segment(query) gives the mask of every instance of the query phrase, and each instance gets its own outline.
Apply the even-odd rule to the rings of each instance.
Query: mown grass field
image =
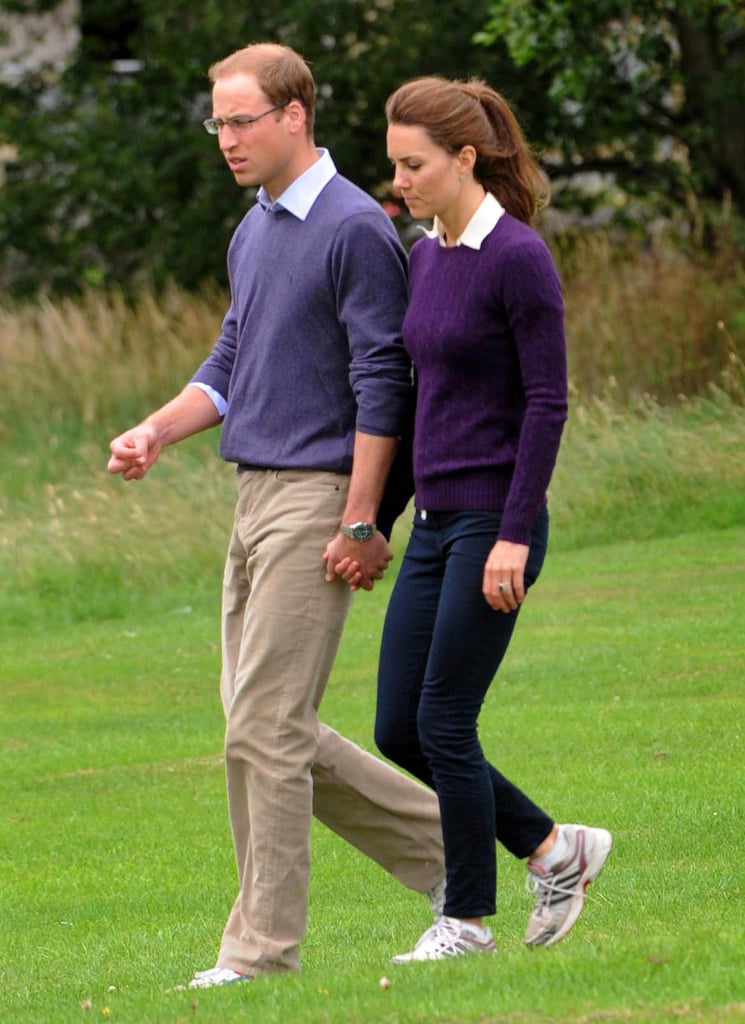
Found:
[[[551,493],[553,535],[546,570],[530,596],[505,665],[491,689],[482,720],[482,738],[493,759],[557,818],[603,824],[614,832],[615,848],[576,928],[564,942],[548,950],[527,950],[521,942],[531,903],[520,864],[501,854],[499,910],[492,922],[499,955],[396,968],[387,959],[411,944],[428,922],[428,905],[317,825],[308,928],[301,975],[197,993],[181,989],[194,970],[211,965],[236,886],[221,762],[222,720],[217,691],[219,582],[233,499],[232,473],[215,455],[215,437],[203,436],[167,453],[146,482],[126,485],[105,473],[108,438],[176,387],[196,360],[196,345],[181,353],[178,331],[214,327],[208,308],[171,299],[135,315],[114,305],[8,313],[0,322],[0,352],[10,383],[0,425],[0,768],[4,782],[0,799],[0,1023],[51,1024],[107,1019],[127,1024],[244,1021],[339,1024],[567,1024],[571,1022],[726,1023],[745,1018],[745,942],[742,827],[745,816],[745,687],[745,416],[740,358],[688,399],[622,398],[609,384],[577,394]],[[328,722],[371,749],[375,668],[389,577],[370,594],[358,594],[323,709]],[[401,521],[394,539],[399,555],[408,530]]]
[[[615,833],[615,849],[573,934],[552,950],[528,950],[520,943],[530,905],[521,865],[501,855],[499,912],[492,922],[499,950],[497,957],[396,969],[386,961],[427,926],[425,899],[406,891],[320,826],[315,831],[309,930],[301,976],[205,993],[171,991],[211,961],[236,884],[223,796],[216,617],[208,607],[85,623],[4,639],[1,650],[3,808],[2,1019],[9,1023],[65,1024],[92,1016],[128,1022],[246,1019],[269,1021],[379,1022],[728,1021],[745,1016],[742,821],[745,806],[742,679],[745,528],[653,540],[619,542],[553,555],[541,585],[533,591],[515,643],[483,714],[483,741],[502,767],[561,818],[603,823]],[[358,598],[324,707],[326,720],[370,747],[376,645],[388,586]]]

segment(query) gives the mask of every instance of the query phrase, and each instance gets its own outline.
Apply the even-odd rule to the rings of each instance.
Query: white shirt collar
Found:
[[[505,211],[503,207],[492,193],[487,192],[484,198],[470,219],[464,230],[455,243],[456,246],[464,245],[475,250],[480,250],[482,243],[494,228]],[[428,237],[439,239],[440,245],[445,247],[445,229],[440,220],[435,216],[432,228],[424,232]]]
[[[258,200],[264,208],[273,212],[281,208],[294,215],[298,220],[305,221],[313,204],[322,190],[336,174],[337,170],[328,150],[318,148],[319,159],[297,178],[273,202],[262,186],[257,195]]]

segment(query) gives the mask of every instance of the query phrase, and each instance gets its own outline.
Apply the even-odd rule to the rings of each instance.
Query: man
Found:
[[[222,422],[221,456],[238,465],[236,513],[223,582],[221,693],[227,721],[225,746],[228,804],[241,887],[224,931],[216,966],[196,973],[189,986],[206,987],[299,968],[299,944],[306,928],[311,812],[414,890],[439,894],[444,873],[439,815],[434,794],[319,723],[316,714],[335,656],[354,588],[372,589],[393,556],[376,517],[410,395],[412,374],[399,336],[407,295],[405,258],[393,227],[374,201],[337,173],[329,153],[316,148],[313,136],[315,88],[308,66],[293,50],[274,44],[256,44],[237,51],[212,67],[213,116],[206,121],[239,185],[260,187],[257,203],[238,226],[227,252],[232,299],[217,344],[182,393],[111,443],[110,471],[130,480],[143,478],[165,446]],[[353,560],[360,568],[350,589],[334,571]]]

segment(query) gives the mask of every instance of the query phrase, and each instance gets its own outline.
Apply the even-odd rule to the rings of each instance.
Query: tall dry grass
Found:
[[[668,248],[629,252],[601,234],[556,247],[564,282],[570,373],[573,391],[583,402],[601,397],[628,407],[646,396],[665,404],[719,389],[736,402],[745,403],[745,267],[736,257],[714,260]],[[69,432],[91,438],[134,421],[180,389],[218,336],[227,297],[215,288],[194,296],[171,287],[161,294],[145,291],[131,304],[118,291],[87,291],[80,299],[39,300],[36,304],[16,307],[0,302],[0,361],[4,396],[0,418],[0,439],[7,443],[19,433],[40,440]]]
[[[194,296],[172,287],[157,295],[146,290],[131,304],[116,289],[101,293],[90,289],[81,296],[52,302],[42,297],[36,304],[17,307],[0,304],[0,364],[6,386],[0,425],[3,434],[35,425],[39,431],[53,430],[66,421],[94,434],[98,425],[126,424],[162,402],[183,386],[217,339],[226,298],[214,288]]]
[[[564,280],[570,375],[575,393],[583,398],[611,397],[625,406],[647,396],[663,404],[708,393],[712,387],[722,390],[735,402],[745,402],[745,262],[735,251],[713,257],[664,245],[632,250],[613,242],[607,234],[583,235],[577,243],[558,245],[558,256]]]
[[[169,449],[144,483],[127,484],[106,474],[109,439],[179,391],[212,345],[219,331],[227,297],[214,290],[195,296],[172,289],[158,296],[146,291],[131,305],[117,292],[88,292],[80,299],[20,307],[0,306],[0,371],[4,388],[0,414],[0,561],[0,631],[58,620],[126,615],[133,603],[172,608],[214,598],[234,499],[230,468],[218,458],[216,430]],[[554,545],[569,549],[626,537],[657,536],[745,522],[745,407],[743,274],[672,253],[638,254],[636,259],[622,258],[610,244],[595,240],[564,255],[564,273],[572,391],[571,414],[551,491]]]

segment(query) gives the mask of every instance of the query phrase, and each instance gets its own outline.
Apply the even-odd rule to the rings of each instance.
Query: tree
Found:
[[[194,290],[210,277],[224,283],[224,256],[229,235],[253,198],[233,185],[215,142],[198,124],[211,110],[206,70],[210,63],[248,41],[277,40],[297,48],[311,63],[318,85],[317,141],[330,148],[341,171],[382,198],[389,174],[385,151],[384,103],[388,93],[406,78],[419,73],[488,74],[499,51],[477,46],[472,38],[488,17],[488,0],[454,1],[445,5],[433,0],[291,0],[280,5],[230,0],[83,0],[83,39],[77,59],[61,74],[45,68],[13,86],[0,86],[0,143],[12,143],[17,152],[0,190],[0,285],[18,295],[32,295],[37,289],[72,291],[86,284],[121,283],[132,289],[144,282],[160,285],[171,279]],[[37,4],[46,0],[0,0],[2,4]],[[115,58],[129,57],[124,74]]]
[[[448,77],[482,76],[508,97],[555,179],[585,171],[608,172],[624,190],[656,199],[662,208],[699,200],[731,203],[745,216],[745,123],[741,110],[745,86],[745,0],[650,0],[644,5],[618,0],[299,0],[274,5],[248,0],[81,0],[82,45],[69,68],[38,68],[19,81],[0,83],[0,152],[16,152],[0,182],[0,286],[19,296],[118,282],[131,290],[145,282],[159,286],[170,280],[194,290],[210,278],[225,282],[224,255],[229,235],[254,197],[232,185],[216,144],[198,125],[211,108],[206,70],[211,62],[249,41],[275,39],[297,48],[311,63],[319,87],[317,140],[330,148],[341,171],[382,199],[387,193],[390,175],[385,153],[384,99],[400,82],[417,74],[438,73]],[[20,16],[56,9],[61,0],[0,0],[0,10]],[[579,202],[565,189],[558,201]]]
[[[654,195],[662,206],[700,201],[731,205],[745,217],[745,120],[742,109],[745,92],[745,3],[741,0],[649,0],[643,5],[617,0],[491,0],[489,20],[478,38],[485,45],[504,45],[525,76],[540,84],[547,100],[537,129],[550,157],[552,174],[572,178],[583,172],[608,172],[619,185],[632,194]]]

